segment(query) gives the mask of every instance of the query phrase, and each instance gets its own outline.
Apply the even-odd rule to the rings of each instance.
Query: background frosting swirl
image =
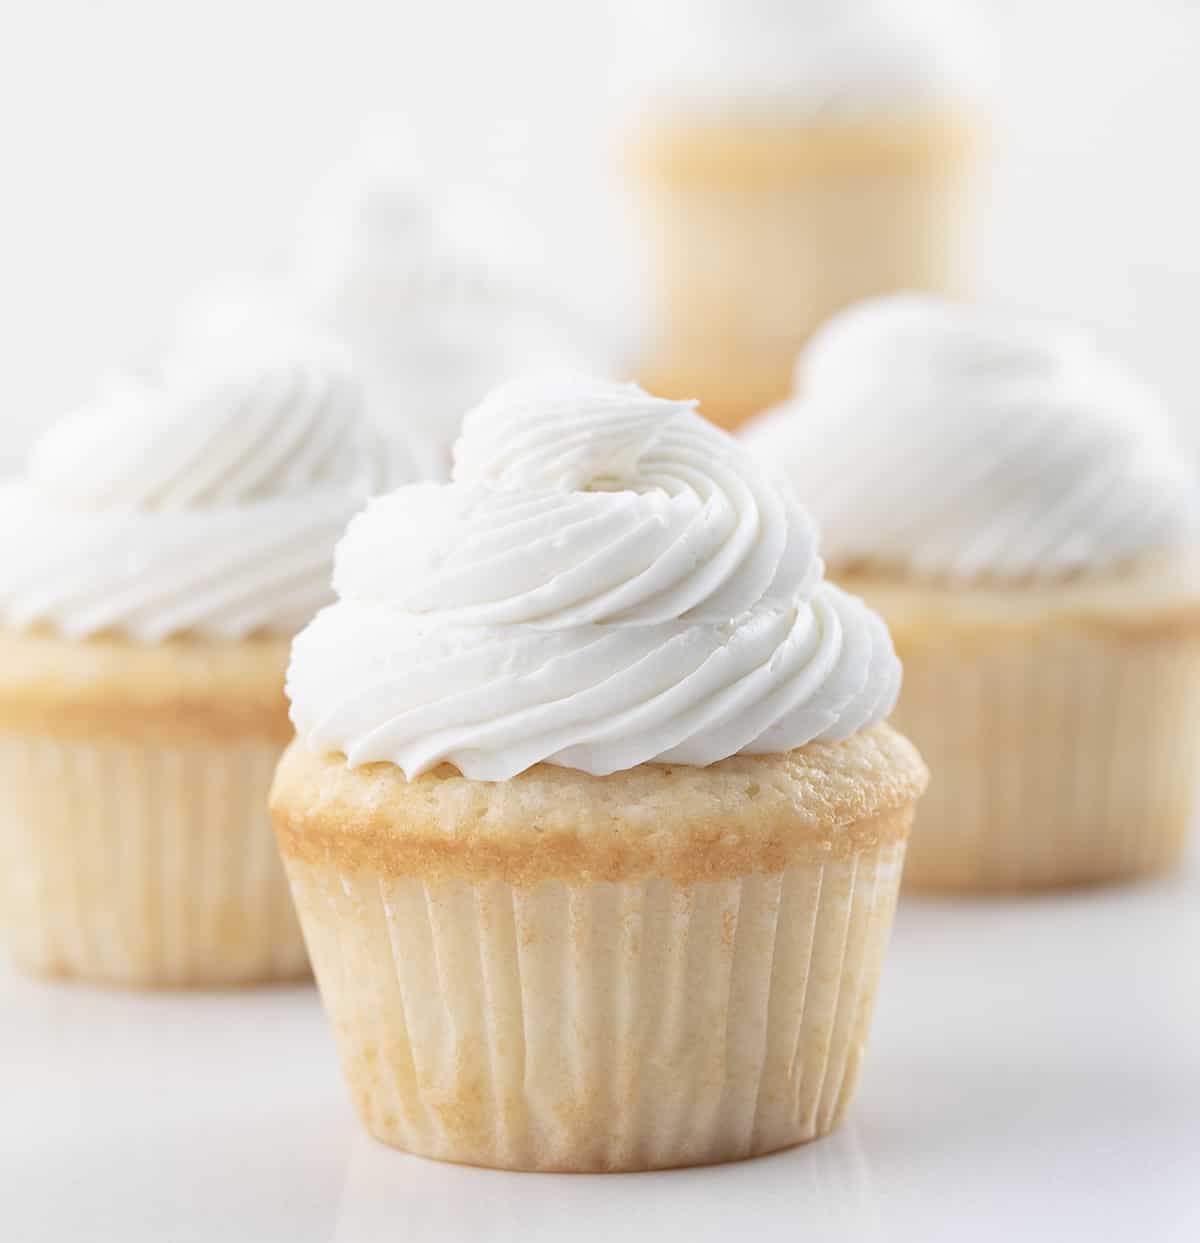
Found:
[[[369,147],[332,182],[314,204],[297,252],[293,282],[301,314],[318,332],[351,348],[369,384],[375,416],[387,450],[389,486],[449,477],[452,448],[464,413],[498,383],[546,366],[599,366],[607,351],[597,332],[554,294],[536,259],[540,251],[533,237],[522,243],[524,230],[484,188],[435,191],[413,179],[413,155],[384,147]]]
[[[352,523],[338,551],[335,582],[340,602],[321,613],[296,640],[288,683],[297,730],[313,750],[344,752],[351,765],[390,760],[412,777],[444,761],[476,780],[504,780],[541,761],[604,774],[651,761],[707,765],[736,753],[786,751],[817,738],[843,738],[889,714],[899,687],[899,667],[884,625],[862,603],[823,581],[812,524],[793,498],[770,482],[741,449],[682,403],[657,400],[630,386],[553,373],[501,387],[466,418],[450,485],[414,485],[377,500]]]
[[[124,377],[111,383],[96,404],[59,422],[34,447],[26,478],[5,488],[2,501],[10,534],[0,562],[0,603],[6,624],[16,628],[47,624],[72,639],[113,631],[141,641],[157,641],[179,633],[235,639],[259,632],[293,634],[331,597],[328,582],[335,540],[372,489],[373,444],[357,380],[340,355],[315,351],[167,363],[160,374]]]
[[[647,70],[659,107],[734,114],[836,119],[925,114],[964,95],[970,48],[957,15],[945,5],[910,0],[902,6],[883,0],[645,0],[639,11],[655,61]]]
[[[792,479],[820,524],[825,556],[836,565],[869,565],[958,581],[1052,579],[1109,567],[1180,547],[1196,530],[1196,481],[1153,396],[1080,337],[1049,323],[929,298],[906,296],[868,302],[837,317],[815,338],[800,363],[797,398],[750,426],[744,438],[753,452]]]

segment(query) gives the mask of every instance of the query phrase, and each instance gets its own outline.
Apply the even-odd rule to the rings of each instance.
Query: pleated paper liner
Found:
[[[523,891],[499,880],[390,878],[365,868],[342,870],[334,860],[287,858],[287,867],[316,972],[357,1108],[370,1132],[387,1144],[442,1160],[515,1169],[581,1171],[636,1170],[737,1160],[810,1140],[836,1126],[855,1088],[900,878],[905,843],[887,839],[856,855],[725,881],[684,885],[660,878],[575,885],[551,879]]]
[[[797,352],[828,316],[865,297],[903,288],[955,292],[962,283],[963,225],[970,218],[967,178],[976,141],[965,117],[945,121],[773,126],[730,119],[649,123],[635,142],[629,161],[653,245],[660,328],[655,346],[638,374],[652,390],[673,397],[700,399],[703,414],[730,429],[790,393]]]
[[[299,977],[307,972],[307,957],[269,824],[266,801],[280,746],[268,741],[161,744],[121,740],[88,741],[41,736],[0,736],[0,781],[6,795],[0,807],[0,921],[12,958],[26,970],[131,986],[243,984]]]
[[[896,641],[905,666],[904,687],[892,722],[917,744],[934,775],[916,817],[905,873],[907,887],[942,890],[1017,890],[1117,881],[1162,871],[1179,860],[1191,817],[1200,765],[1200,644],[1178,636],[1140,637],[1058,627],[1023,629],[960,644],[945,636],[937,642]]]

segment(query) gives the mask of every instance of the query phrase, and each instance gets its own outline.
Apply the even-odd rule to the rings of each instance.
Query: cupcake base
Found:
[[[886,786],[864,793],[858,783],[870,762],[814,789],[868,814],[817,831],[815,825],[783,827],[774,817],[803,788],[813,794],[812,772],[780,771],[777,757],[745,758],[686,774],[653,766],[608,778],[539,768],[497,787],[434,774],[409,784],[386,764],[355,771],[292,747],[281,766],[272,803],[288,874],[355,1104],[370,1132],[387,1144],[439,1160],[517,1170],[631,1171],[739,1160],[811,1140],[838,1124],[857,1080],[900,879],[907,827],[924,774],[912,750],[887,730],[875,738],[902,766]],[[710,814],[693,839],[676,850],[651,838],[658,811],[692,807],[702,795]],[[595,811],[566,849],[562,817],[587,802]],[[873,746],[870,739],[825,747],[822,762],[844,748],[861,760]],[[766,818],[730,793],[749,789],[770,808]],[[497,830],[490,854],[483,838],[461,842],[483,823]],[[754,859],[783,863],[729,875]],[[659,858],[662,874],[646,874],[647,850]],[[452,822],[438,833],[431,803]],[[517,823],[541,803],[546,817]],[[726,822],[712,821],[714,806],[728,808]]]
[[[0,781],[7,793],[0,828],[4,928],[13,961],[24,970],[128,986],[230,985],[301,977],[308,972],[307,956],[267,820],[265,801],[280,749],[274,744],[223,746],[142,744],[108,740],[89,743],[51,738],[0,736]]]
[[[857,1079],[904,856],[902,841],[835,863],[708,885],[679,886],[664,880],[578,886],[548,881],[527,892],[499,883],[393,881],[290,860],[289,873],[356,1107],[372,1135],[386,1143],[431,1158],[518,1170],[601,1171],[642,1170],[744,1159],[817,1138],[839,1123]]]
[[[1181,856],[1192,817],[1200,762],[1200,594],[1189,602],[1186,578],[1170,568],[1153,568],[1132,577],[1052,588],[977,592],[905,586],[858,577],[840,580],[884,614],[905,667],[905,682],[893,721],[919,744],[934,773],[911,840],[904,882],[913,889],[956,891],[1040,889],[1128,880],[1170,869]]]
[[[0,809],[0,928],[15,964],[30,972],[126,986],[198,986],[237,985],[302,977],[308,972],[307,956],[270,829],[266,802],[286,723],[281,691],[286,645],[181,644],[142,649],[115,642],[70,643],[48,637],[2,636],[0,640],[0,782],[6,794]]]

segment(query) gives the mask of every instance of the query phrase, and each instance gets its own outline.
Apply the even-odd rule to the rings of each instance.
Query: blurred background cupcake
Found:
[[[649,30],[643,47],[651,62],[645,113],[633,136],[630,163],[643,203],[652,289],[651,343],[640,374],[653,389],[674,396],[698,396],[708,417],[730,427],[785,395],[796,350],[826,317],[862,297],[901,289],[958,290],[966,284],[966,249],[971,218],[968,179],[979,145],[977,115],[951,70],[952,43],[924,6],[865,0],[658,0],[644,8]]]
[[[463,415],[496,384],[542,366],[608,367],[599,333],[566,304],[538,284],[522,226],[484,186],[436,187],[412,151],[396,143],[374,143],[326,184],[306,218],[295,258],[295,295],[301,315],[323,333],[350,346],[369,380],[374,410],[389,453],[389,478],[397,483],[449,476],[450,450]]]
[[[296,220],[296,241],[258,273],[211,283],[190,300],[183,311],[180,337],[201,352],[216,342],[318,339],[339,344],[350,353],[367,389],[369,411],[380,433],[385,484],[447,478],[452,447],[462,416],[494,385],[534,368],[588,366],[604,371],[612,364],[602,331],[540,283],[520,225],[485,186],[442,185],[410,146],[395,139],[372,141],[331,170]]]
[[[1050,319],[912,295],[877,300],[842,313],[818,334],[800,364],[800,397],[745,428],[744,439],[762,459],[794,481],[821,525],[831,576],[873,604],[888,621],[906,670],[896,721],[920,746],[935,774],[912,843],[906,881],[917,888],[1018,889],[1127,879],[1177,862],[1194,807],[1200,734],[1200,558],[1196,474],[1171,433],[1159,400],[1081,334]]]
[[[306,973],[307,957],[266,820],[265,804],[273,767],[291,732],[282,691],[289,639],[329,599],[333,544],[375,487],[376,456],[357,378],[337,352],[279,353],[269,344],[244,341],[239,349],[165,362],[153,372],[119,377],[87,408],[57,423],[38,441],[25,474],[0,490],[4,521],[0,555],[0,929],[14,960],[28,971],[133,986],[248,984]]]
[[[267,0],[253,9],[222,3],[172,19],[147,0],[115,0],[103,10],[72,0],[67,9],[78,39],[63,47],[60,23],[35,8],[21,14],[0,81],[0,122],[11,173],[0,252],[0,329],[15,346],[5,368],[11,408],[0,429],[25,445],[39,426],[87,399],[95,376],[157,337],[187,299],[223,273],[257,273],[267,259],[281,272],[294,255],[296,224],[318,181],[364,146],[416,147],[404,167],[423,193],[444,199],[446,186],[485,186],[488,200],[535,243],[516,252],[505,239],[492,264],[511,267],[553,307],[565,305],[615,344],[618,375],[648,361],[654,290],[645,288],[656,242],[629,185],[630,109],[682,54],[688,23],[649,25],[647,0],[565,5],[548,0],[513,0],[501,7],[451,0],[436,7],[352,0],[349,8]],[[1165,395],[1173,419],[1190,424],[1192,373],[1188,309],[1200,279],[1200,252],[1191,243],[1200,202],[1200,180],[1178,156],[1197,91],[1187,51],[1200,35],[1200,15],[1189,5],[1012,4],[1004,0],[941,0],[926,19],[917,1],[887,5],[883,23],[903,22],[957,116],[985,117],[987,140],[979,180],[978,245],[969,264],[986,296],[1052,309],[1095,330]],[[39,68],[53,59],[73,86],[65,91]],[[289,56],[277,56],[280,22],[288,21]],[[1072,48],[1069,90],[1064,90],[1063,47]],[[262,65],[270,59],[272,90],[263,92]],[[46,150],[70,151],[71,159],[47,160]],[[704,20],[705,0],[686,9]],[[651,100],[677,98],[661,87]]]

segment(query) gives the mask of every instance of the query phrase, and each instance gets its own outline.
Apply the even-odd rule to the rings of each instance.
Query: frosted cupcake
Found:
[[[264,807],[274,766],[291,733],[283,691],[289,639],[332,595],[328,586],[335,540],[367,496],[372,456],[359,387],[340,361],[317,356],[272,358],[119,380],[90,408],[56,426],[35,446],[26,478],[2,489],[5,545],[0,562],[0,773],[0,925],[14,959],[28,970],[131,985],[246,983],[300,975],[307,960]]]
[[[464,411],[478,403],[492,386],[521,373],[550,366],[600,365],[599,348],[582,326],[507,258],[510,239],[491,240],[488,222],[463,198],[433,196],[416,186],[403,167],[385,151],[363,161],[332,186],[313,211],[296,256],[296,295],[302,316],[317,330],[351,347],[369,380],[377,421],[389,450],[391,484],[448,478],[452,446]]]
[[[810,520],[734,443],[682,404],[653,399],[636,388],[557,374],[507,385],[466,417],[452,484],[407,487],[378,500],[351,525],[336,555],[337,601],[296,638],[288,681],[298,738],[282,760],[271,800],[275,826],[346,1074],[363,1121],[381,1141],[425,1155],[470,1164],[541,1170],[633,1170],[739,1159],[812,1139],[838,1123],[857,1079],[914,805],[927,777],[915,750],[885,724],[901,675],[885,626],[858,601],[824,581]]]
[[[907,7],[876,0],[659,0],[651,48],[655,61],[645,114],[634,132],[632,172],[642,202],[651,256],[656,339],[640,375],[653,390],[672,396],[700,394],[702,412],[727,428],[785,397],[797,350],[826,317],[861,298],[901,289],[957,290],[964,281],[969,175],[977,146],[974,110],[956,81],[957,40]]]
[[[800,367],[801,398],[748,429],[747,441],[765,460],[785,469],[813,508],[834,578],[865,597],[888,621],[907,673],[895,721],[919,744],[935,774],[910,850],[906,879],[915,886],[957,889],[1038,887],[1127,878],[1167,867],[1178,858],[1192,808],[1200,727],[1200,575],[1195,546],[1196,481],[1151,395],[1079,337],[1047,323],[935,300],[901,297],[865,305],[838,318],[817,337]]]

